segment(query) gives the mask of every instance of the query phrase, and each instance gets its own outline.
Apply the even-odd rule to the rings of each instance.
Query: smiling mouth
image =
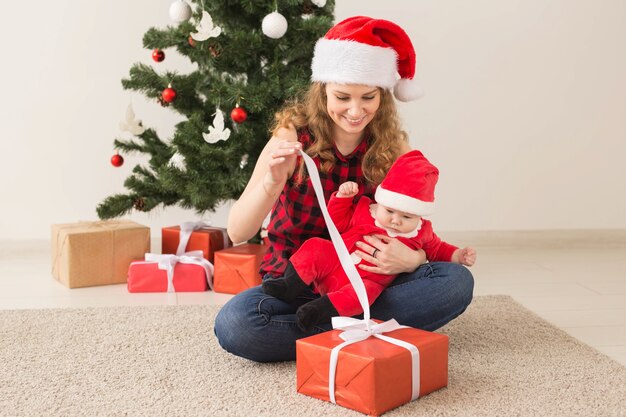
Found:
[[[363,116],[359,118],[355,119],[344,116],[345,119],[351,124],[357,125],[361,123],[361,122],[365,120],[366,116]]]

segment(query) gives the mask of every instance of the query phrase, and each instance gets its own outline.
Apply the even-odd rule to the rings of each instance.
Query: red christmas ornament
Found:
[[[188,43],[191,47],[195,47],[196,46],[196,42],[190,35],[188,38]]]
[[[152,59],[156,62],[161,62],[165,59],[165,55],[163,51],[157,48],[158,49],[154,49],[152,53]]]
[[[219,57],[221,54],[221,49],[222,49],[220,45],[209,45],[208,49],[212,56],[215,58]]]
[[[168,103],[172,102],[176,99],[177,95],[176,91],[172,88],[171,87],[171,83],[167,88],[163,90],[162,95],[163,100]]]
[[[242,123],[246,120],[248,115],[247,114],[246,110],[238,105],[231,111],[231,112],[230,116],[233,121],[237,123]]]
[[[111,164],[115,167],[120,167],[123,165],[124,161],[123,157],[121,155],[117,154],[116,154],[112,156],[110,160]]]

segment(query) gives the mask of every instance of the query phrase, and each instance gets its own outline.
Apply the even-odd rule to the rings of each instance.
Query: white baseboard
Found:
[[[626,247],[626,229],[613,229],[609,230],[547,230],[525,231],[448,231],[436,232],[441,238],[458,246],[497,247],[504,247],[508,248],[533,246],[538,247],[567,248],[604,247]]]
[[[626,229],[610,229],[608,230],[546,230],[524,231],[435,231],[441,238],[458,246],[490,247],[495,248],[499,247],[510,248],[520,247],[525,248],[529,246],[540,247],[561,248],[565,249],[570,248],[602,247],[613,248],[626,247]],[[10,260],[17,254],[38,254],[50,252],[50,239],[33,239],[26,240],[0,239],[0,260]],[[160,253],[161,247],[161,236],[153,236],[151,240],[152,252]]]

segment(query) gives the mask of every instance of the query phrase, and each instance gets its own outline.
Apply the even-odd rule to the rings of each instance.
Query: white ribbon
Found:
[[[329,373],[329,398],[332,403],[336,403],[335,394],[335,379],[339,351],[348,345],[362,341],[372,336],[404,348],[411,352],[412,378],[411,401],[419,398],[420,380],[420,372],[419,351],[416,346],[404,341],[383,335],[383,333],[407,327],[399,325],[395,318],[379,324],[370,319],[370,312],[368,299],[364,284],[342,239],[327,210],[318,170],[314,162],[303,150],[300,151],[313,185],[317,199],[341,264],[347,276],[355,291],[362,308],[364,320],[341,316],[332,318],[333,329],[344,330],[339,336],[345,341],[332,349],[330,358]]]
[[[189,240],[193,231],[209,227],[211,225],[199,220],[198,222],[185,222],[180,225],[180,237],[179,244],[175,255],[179,256],[184,255]]]
[[[213,281],[212,281],[214,269],[213,264],[204,258],[201,250],[184,253],[183,255],[179,256],[171,254],[163,254],[145,253],[145,261],[148,263],[157,263],[159,269],[166,270],[168,282],[167,291],[169,293],[176,292],[173,283],[175,265],[178,263],[189,264],[194,264],[203,267],[209,288],[213,291]]]
[[[356,293],[364,313],[364,321],[369,329],[370,321],[370,314],[367,293],[363,282],[355,266],[346,246],[328,212],[318,171],[314,161],[302,150],[300,152],[303,158],[309,174],[311,178],[318,202],[327,226],[332,241],[335,246],[340,262],[349,279]]]

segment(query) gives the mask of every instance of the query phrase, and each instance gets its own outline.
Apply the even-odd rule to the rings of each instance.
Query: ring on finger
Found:
[[[376,258],[376,256],[379,251],[379,249],[375,248],[374,251],[373,251],[371,256],[375,258]]]

